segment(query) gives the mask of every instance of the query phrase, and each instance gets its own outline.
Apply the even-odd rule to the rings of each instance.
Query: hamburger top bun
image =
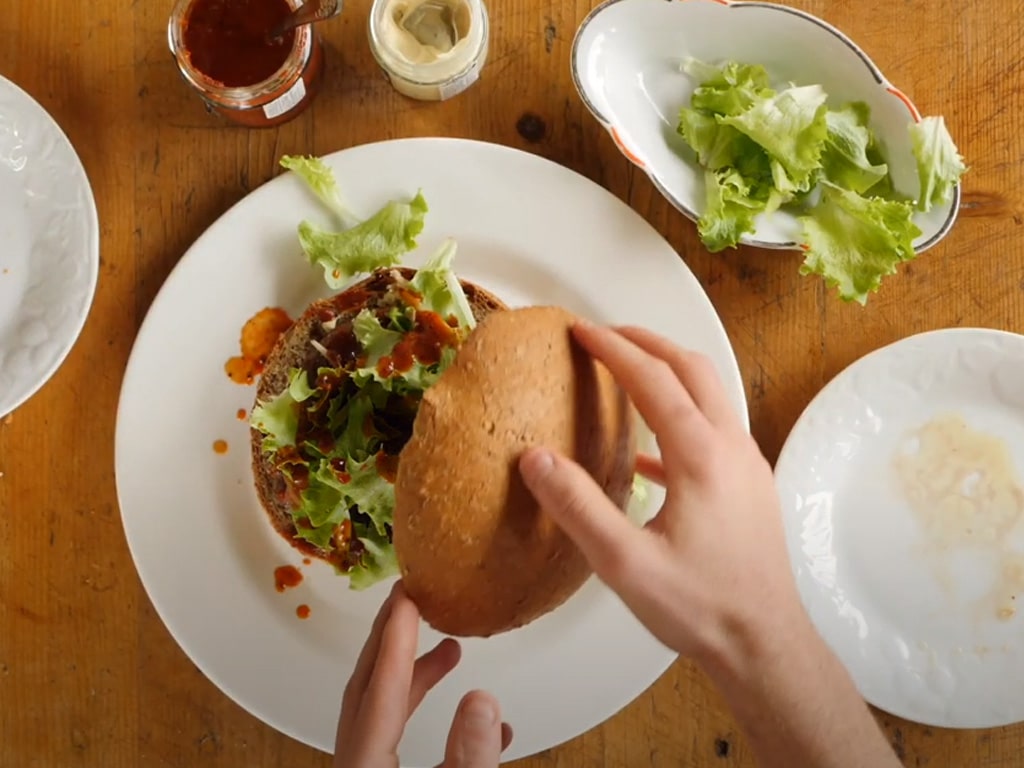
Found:
[[[561,605],[582,586],[592,572],[579,550],[552,520],[543,513],[521,479],[516,462],[525,448],[544,445],[564,453],[585,467],[616,505],[624,508],[630,496],[637,447],[633,411],[626,396],[603,366],[592,359],[571,337],[572,313],[557,307],[529,307],[490,314],[472,332],[453,363],[423,397],[410,440],[402,451],[395,487],[396,499],[393,540],[405,588],[428,624],[446,635],[484,637],[520,627]]]
[[[315,369],[328,363],[310,341],[323,342],[332,329],[337,332],[356,317],[363,308],[376,308],[385,297],[389,288],[400,277],[410,281],[415,275],[415,269],[403,267],[381,268],[332,297],[312,302],[286,332],[279,337],[267,359],[257,386],[255,402],[268,402],[287,388],[291,368]],[[305,555],[341,565],[333,556],[333,552],[321,549],[303,539],[297,537],[285,478],[263,450],[263,435],[257,429],[250,429],[252,465],[255,485],[260,502],[275,530]],[[464,280],[460,281],[477,322],[489,314],[506,308],[505,304],[495,296],[479,286]]]

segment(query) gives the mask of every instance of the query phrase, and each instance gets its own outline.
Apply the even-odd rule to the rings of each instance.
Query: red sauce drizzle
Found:
[[[307,558],[303,558],[303,564],[307,566],[311,565],[312,561],[311,558],[305,557]]]
[[[378,374],[384,377],[397,373],[403,373],[411,369],[415,360],[424,365],[432,365],[440,361],[443,349],[448,346],[454,346],[457,342],[456,331],[437,313],[426,311],[417,311],[416,324],[393,348],[391,355],[382,357],[378,362],[377,369]]]
[[[274,574],[276,591],[283,592],[288,588],[292,588],[297,586],[302,582],[303,578],[302,574],[295,566],[285,565],[275,569]]]
[[[376,456],[376,463],[375,465],[379,475],[387,482],[394,484],[396,482],[399,460],[399,456],[391,455],[381,450]]]
[[[275,40],[268,39],[269,32],[288,15],[291,9],[286,0],[196,0],[189,9],[184,30],[184,44],[193,66],[212,80],[228,87],[250,86],[265,81],[276,73],[286,61],[293,47],[295,34],[293,29]]]
[[[261,310],[246,322],[242,329],[240,339],[241,355],[229,359],[225,365],[225,371],[232,381],[239,384],[252,384],[256,376],[263,372],[266,360],[280,336],[292,326],[293,322],[286,312],[279,308],[266,308]]]
[[[406,305],[418,310],[422,303],[422,297],[418,292],[399,286],[396,290],[401,301]]]
[[[304,620],[309,618],[311,611],[310,606],[303,604],[298,606],[296,610],[296,614],[298,618]]]
[[[349,291],[339,294],[333,299],[331,303],[334,308],[339,314],[351,309],[364,306],[368,303],[372,296],[370,292],[363,288],[357,289],[354,288]]]
[[[242,408],[239,408],[236,414],[237,419],[241,421],[245,421],[248,415],[246,410]]]
[[[228,444],[225,440],[219,439],[213,442],[213,449],[215,453],[219,454],[223,454],[227,453],[228,449]]]

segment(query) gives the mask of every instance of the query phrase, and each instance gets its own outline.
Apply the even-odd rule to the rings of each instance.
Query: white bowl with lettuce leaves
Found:
[[[576,33],[572,55],[573,79],[585,105],[608,131],[624,155],[647,173],[662,194],[696,224],[703,244],[713,253],[741,245],[804,251],[800,273],[820,275],[842,300],[864,303],[886,275],[939,242],[952,228],[959,208],[960,178],[967,169],[941,116],[923,116],[909,98],[889,82],[862,49],[836,28],[805,12],[777,4],[715,0],[607,0],[589,14]]]

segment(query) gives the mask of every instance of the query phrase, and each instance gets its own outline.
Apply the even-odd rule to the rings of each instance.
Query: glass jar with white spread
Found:
[[[373,54],[395,88],[401,93],[414,99],[439,101],[450,98],[462,92],[477,80],[487,57],[489,32],[489,19],[483,0],[374,0],[369,19],[369,40]]]

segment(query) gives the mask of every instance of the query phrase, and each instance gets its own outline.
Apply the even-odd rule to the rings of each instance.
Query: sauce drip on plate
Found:
[[[1013,548],[1014,531],[1024,525],[1024,494],[1009,449],[1003,440],[971,427],[959,414],[944,414],[936,417],[907,436],[893,460],[893,465],[900,488],[924,536],[925,548],[940,584],[952,592],[956,585],[950,569],[954,558],[968,554],[991,575],[988,591],[979,601],[985,612],[1005,622],[1017,614],[1017,595],[1024,592],[1024,553]]]
[[[274,574],[276,591],[283,592],[287,589],[296,587],[303,581],[303,575],[295,566],[285,565],[275,569]]]
[[[242,385],[252,384],[256,376],[262,373],[269,355],[279,337],[291,327],[294,321],[281,308],[266,308],[261,310],[248,320],[242,328],[240,340],[241,355],[229,359],[225,365],[225,371],[231,380]]]

